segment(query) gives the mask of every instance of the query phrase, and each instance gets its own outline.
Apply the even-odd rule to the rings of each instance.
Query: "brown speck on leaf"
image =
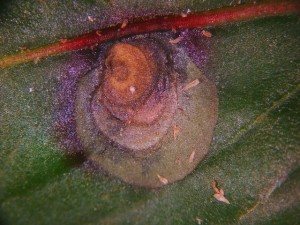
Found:
[[[197,224],[200,225],[202,221],[199,217],[195,217],[197,218],[195,219]]]
[[[202,36],[209,38],[213,37],[212,36],[212,33],[208,31],[203,30],[202,33],[201,31]]]
[[[101,31],[96,31],[96,35],[100,37],[101,35],[102,37]]]
[[[89,16],[88,15],[88,19],[90,22],[94,22],[95,20],[93,17]]]
[[[125,19],[122,24],[121,27],[121,29],[123,29],[128,25],[129,21],[126,19]]]
[[[34,64],[38,64],[39,63],[41,59],[38,57],[34,59]]]
[[[230,203],[228,200],[228,199],[225,198],[224,194],[225,194],[223,189],[217,187],[217,182],[215,181],[213,181],[211,185],[215,193],[213,196],[219,201],[223,202],[227,204],[231,204]]]
[[[177,44],[184,39],[182,38],[184,37],[178,37],[178,38],[171,40],[169,40],[169,43],[173,44]]]
[[[179,133],[180,129],[177,125],[174,125],[173,128],[173,134],[174,140],[176,140]]]
[[[165,185],[168,184],[168,180],[164,177],[159,175],[158,173],[157,176],[160,182]]]
[[[67,39],[60,39],[60,42],[64,44],[65,43],[69,40]]]
[[[200,83],[199,79],[195,79],[195,80],[191,82],[184,86],[182,90],[185,91],[191,88],[196,86]]]
[[[195,155],[196,152],[194,151],[193,150],[189,157],[189,163],[192,163],[194,161]]]

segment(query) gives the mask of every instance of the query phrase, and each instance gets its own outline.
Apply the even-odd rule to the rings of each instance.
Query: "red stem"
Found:
[[[248,5],[243,5],[229,8],[225,8],[202,12],[190,13],[186,18],[178,15],[157,16],[153,18],[138,18],[131,21],[124,29],[120,29],[120,24],[113,27],[105,28],[101,30],[101,36],[94,32],[71,39],[70,39],[65,42],[60,41],[43,47],[12,55],[6,56],[0,59],[0,68],[6,67],[22,63],[65,52],[90,47],[103,42],[120,38],[131,35],[159,31],[165,31],[173,29],[192,28],[201,28],[218,25],[231,22],[242,21],[262,17],[297,13],[300,14],[300,2],[289,1],[291,2],[264,3]]]

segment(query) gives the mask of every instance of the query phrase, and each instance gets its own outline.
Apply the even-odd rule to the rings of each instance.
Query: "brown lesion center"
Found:
[[[109,52],[109,54],[105,61],[106,71],[105,69],[104,81],[100,90],[102,93],[102,101],[110,112],[117,118],[125,122],[132,123],[132,122],[150,124],[159,116],[162,110],[163,106],[160,102],[162,96],[156,96],[153,91],[160,76],[157,73],[157,63],[150,52],[150,51],[142,46],[136,46],[125,43],[120,43],[113,46]],[[159,100],[155,102],[158,97]]]
[[[171,78],[172,74],[172,70],[167,70],[164,61],[166,57],[164,50],[157,45],[151,47],[141,44],[117,43],[111,48],[105,61],[105,69],[100,71],[100,76],[103,76],[103,81],[96,92],[92,102],[92,108],[94,120],[99,130],[110,140],[125,148],[135,152],[150,149],[157,148],[169,127],[176,109],[176,91],[174,83]]]
[[[156,68],[156,64],[150,53],[146,49],[142,49],[136,46],[124,43],[120,43],[113,46],[109,53],[109,54],[105,61],[106,68],[105,75],[105,79],[102,87],[104,95],[112,105],[133,106],[141,105],[143,102],[149,95],[154,85],[157,73]]]

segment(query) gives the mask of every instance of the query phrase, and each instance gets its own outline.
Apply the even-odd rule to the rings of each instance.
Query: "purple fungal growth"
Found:
[[[80,78],[95,66],[96,53],[93,53],[92,50],[84,50],[72,54],[71,58],[63,67],[61,74],[58,75],[58,79],[60,82],[60,86],[57,95],[55,103],[57,108],[56,121],[54,127],[55,132],[55,136],[59,139],[60,147],[65,150],[70,154],[82,153],[83,149],[76,132],[76,122],[74,117],[75,111],[75,100],[77,88],[77,84]]]

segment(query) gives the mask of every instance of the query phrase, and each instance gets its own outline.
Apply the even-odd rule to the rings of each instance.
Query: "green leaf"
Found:
[[[0,224],[196,224],[196,217],[204,224],[296,224],[299,220],[299,170],[300,156],[299,152],[300,102],[300,56],[299,21],[296,16],[282,16],[207,28],[214,36],[208,40],[209,53],[207,64],[200,66],[201,73],[217,83],[219,99],[219,118],[210,152],[194,171],[183,180],[159,189],[150,190],[131,186],[115,178],[103,175],[100,171],[91,171],[84,169],[82,159],[68,156],[59,146],[53,135],[53,127],[55,120],[57,94],[59,89],[60,75],[74,53],[69,53],[44,59],[36,64],[31,62],[0,70]],[[77,36],[107,25],[119,22],[128,17],[150,14],[180,13],[186,10],[206,10],[230,5],[231,1],[181,1],[177,3],[169,1],[93,1],[50,1],[10,1],[3,6],[0,17],[0,56],[17,52],[19,47],[35,47],[51,43],[60,39]],[[219,202],[214,198],[211,184],[212,180],[217,180],[231,204],[229,205]],[[89,22],[88,16],[95,18],[95,22]]]

